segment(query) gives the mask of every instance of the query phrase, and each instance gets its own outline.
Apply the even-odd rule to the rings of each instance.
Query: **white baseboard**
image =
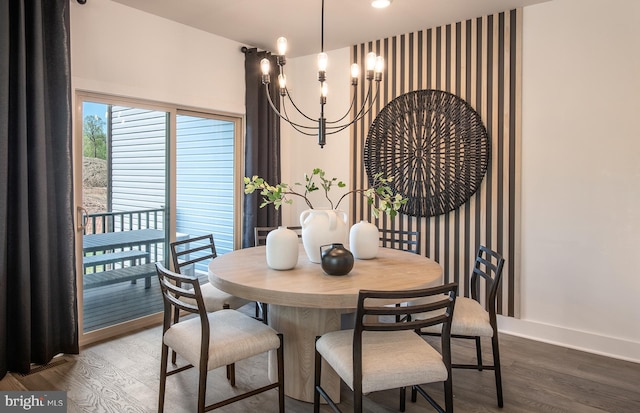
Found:
[[[498,330],[503,333],[539,341],[587,352],[623,360],[640,363],[640,343],[627,340],[599,335],[536,322],[508,317],[498,316]]]

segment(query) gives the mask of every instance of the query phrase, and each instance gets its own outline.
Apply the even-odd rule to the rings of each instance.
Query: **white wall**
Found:
[[[335,177],[349,185],[351,160],[350,149],[350,129],[327,136],[327,144],[321,149],[317,143],[317,137],[301,135],[284,122],[281,127],[282,147],[282,181],[291,184],[297,182],[304,183],[304,173],[310,173],[315,168],[322,168],[328,177]],[[319,85],[317,78],[317,56],[313,55],[287,60],[286,71],[288,86],[296,104],[310,117],[317,118],[320,112]],[[327,68],[327,83],[329,87],[327,102],[325,106],[325,118],[329,121],[342,117],[348,108],[350,100],[350,56],[348,48],[328,52],[329,64]],[[299,199],[295,199],[293,205],[283,206],[283,225],[299,225],[299,214],[308,208],[305,203]],[[315,207],[329,207],[328,202],[322,198],[320,190],[310,196]],[[345,191],[336,188],[330,191],[331,198],[335,203]],[[340,205],[341,210],[348,211],[349,207],[348,200]]]
[[[108,0],[92,0],[83,5],[71,0],[71,63],[73,88],[182,105],[237,114],[244,114],[244,56],[240,51],[240,44],[187,26],[169,21]]]
[[[637,248],[640,243],[640,137],[637,126],[640,102],[640,2],[634,0],[556,0],[523,9],[523,101],[521,269],[521,320],[501,319],[503,330],[594,352],[640,361],[640,277],[637,270],[638,265]]]

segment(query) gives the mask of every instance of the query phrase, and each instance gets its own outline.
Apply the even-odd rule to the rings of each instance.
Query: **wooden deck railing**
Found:
[[[162,229],[164,225],[165,211],[164,207],[159,209],[152,209],[131,211],[94,213],[83,216],[84,222],[84,230],[83,234],[93,234],[141,229]]]
[[[155,269],[147,271],[147,267],[156,261],[161,260],[164,254],[164,243],[155,243],[136,249],[127,247],[104,251],[84,253],[84,275],[92,275],[85,280],[85,288],[91,288],[118,282],[130,280],[134,283],[137,278],[146,278],[145,284],[149,286],[150,274],[155,273]],[[160,230],[164,229],[165,208],[116,212],[106,212],[87,214],[83,216],[84,226],[83,235],[100,234],[131,231],[145,229],[156,229]]]

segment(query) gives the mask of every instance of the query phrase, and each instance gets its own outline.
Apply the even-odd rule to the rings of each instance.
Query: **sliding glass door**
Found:
[[[82,105],[82,188],[81,223],[82,231],[81,278],[82,284],[82,330],[83,334],[108,328],[162,311],[162,303],[159,296],[154,262],[166,260],[167,242],[167,144],[169,140],[169,112],[149,107],[119,104],[108,101],[83,100]]]
[[[76,142],[77,165],[82,164],[80,177],[76,181],[81,189],[81,196],[77,196],[79,253],[78,260],[82,341],[86,343],[159,321],[163,306],[155,270],[155,262],[163,262],[169,267],[169,241],[213,233],[219,254],[233,250],[237,245],[239,208],[235,194],[242,193],[238,162],[239,118],[185,111],[167,106],[112,98],[107,96],[79,93],[76,135],[82,142]],[[206,268],[196,268],[202,280],[206,282]]]

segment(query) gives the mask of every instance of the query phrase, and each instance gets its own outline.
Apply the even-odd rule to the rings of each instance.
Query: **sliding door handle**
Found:
[[[84,232],[86,229],[86,225],[88,218],[88,211],[83,207],[77,207],[77,225],[76,230],[78,231],[82,230]]]

